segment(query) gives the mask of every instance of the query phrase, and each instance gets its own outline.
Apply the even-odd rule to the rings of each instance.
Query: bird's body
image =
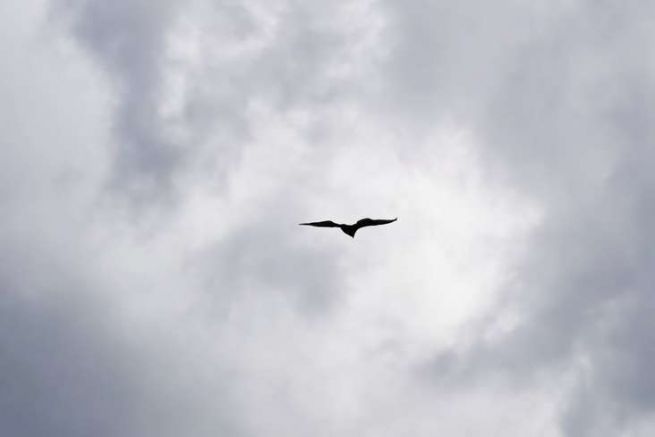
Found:
[[[341,224],[330,221],[311,222],[307,223],[302,223],[299,225],[304,225],[318,227],[338,227],[345,233],[354,239],[355,234],[360,228],[368,226],[373,226],[386,224],[391,223],[397,220],[397,218],[391,219],[375,219],[365,218],[358,221],[354,224]]]

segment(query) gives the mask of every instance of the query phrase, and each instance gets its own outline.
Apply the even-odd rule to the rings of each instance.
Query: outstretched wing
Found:
[[[388,224],[393,222],[397,220],[397,218],[391,219],[375,219],[365,218],[360,220],[354,225],[358,228],[369,226],[372,226]]]
[[[322,221],[318,222],[300,223],[300,225],[314,226],[317,227],[340,227],[340,225],[331,221]]]

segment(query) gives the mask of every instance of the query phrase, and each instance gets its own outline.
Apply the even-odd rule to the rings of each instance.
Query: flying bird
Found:
[[[396,221],[398,218],[390,219],[376,219],[364,218],[353,224],[339,224],[332,221],[324,221],[304,223],[300,223],[300,225],[312,226],[319,227],[337,227],[341,229],[346,234],[353,238],[355,237],[355,233],[362,227],[382,225],[391,223]]]

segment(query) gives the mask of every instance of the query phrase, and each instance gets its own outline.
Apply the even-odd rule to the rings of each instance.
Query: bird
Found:
[[[393,219],[378,219],[364,218],[358,221],[354,224],[340,224],[329,220],[316,222],[300,223],[299,225],[319,227],[339,227],[344,233],[353,238],[355,237],[355,233],[362,227],[382,225],[391,223],[396,221],[397,217]]]

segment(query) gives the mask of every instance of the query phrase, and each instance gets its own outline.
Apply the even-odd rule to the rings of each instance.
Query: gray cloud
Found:
[[[310,107],[318,109],[338,97],[342,99],[367,80],[358,72],[338,72],[362,61],[356,59],[366,47],[352,44],[351,37],[363,38],[361,27],[350,28],[347,6],[330,8],[331,13],[320,13],[320,3],[282,2],[276,5],[196,2],[186,5],[173,0],[161,3],[154,11],[148,2],[115,2],[108,4],[92,1],[58,1],[53,15],[66,17],[73,32],[110,76],[115,84],[116,108],[114,122],[115,156],[110,184],[142,204],[157,198],[175,198],[184,170],[209,171],[219,175],[228,172],[251,137],[249,113],[254,104],[272,104],[281,111]],[[182,49],[175,45],[180,38],[187,41]]]
[[[471,113],[483,139],[482,152],[497,175],[542,201],[547,217],[533,237],[524,260],[517,265],[516,276],[508,285],[510,298],[502,301],[521,314],[521,322],[500,340],[489,345],[475,342],[469,353],[456,359],[469,363],[455,365],[450,358],[440,357],[438,369],[471,365],[476,373],[500,369],[512,379],[519,373],[534,375],[549,369],[579,369],[572,400],[564,410],[562,429],[566,435],[613,435],[622,432],[637,432],[636,417],[653,413],[648,365],[653,359],[649,346],[643,343],[650,326],[650,262],[651,233],[645,220],[652,198],[649,166],[653,131],[644,120],[652,111],[652,71],[639,49],[652,35],[642,18],[651,7],[640,1],[621,6],[579,2],[548,20],[546,15],[523,14],[534,23],[536,30],[523,35],[521,43],[502,47],[504,62],[488,66],[498,81],[488,94],[472,93],[483,110]],[[436,94],[440,90],[426,81],[413,81],[411,86],[428,88]],[[472,30],[473,38],[484,36],[485,28]],[[451,73],[449,63],[443,61],[444,75]],[[497,17],[485,15],[485,21],[495,23]],[[464,18],[451,25],[464,27]],[[579,366],[580,356],[589,367]]]
[[[652,94],[652,80],[645,77],[647,69],[640,56],[627,53],[650,35],[633,14],[642,14],[644,5],[634,3],[624,9],[608,5],[588,14],[587,9],[572,17],[562,37],[548,43],[549,53],[563,53],[560,61],[538,54],[535,71],[524,74],[528,85],[533,79],[539,82],[525,87],[514,82],[510,88],[523,96],[529,96],[547,81],[558,87],[540,98],[521,98],[515,107],[527,108],[503,128],[502,143],[517,145],[510,155],[522,183],[527,183],[548,200],[550,218],[536,238],[518,294],[528,296],[525,305],[531,314],[527,326],[521,326],[515,350],[533,366],[551,358],[570,359],[580,352],[591,360],[592,382],[580,384],[585,393],[569,417],[570,435],[593,435],[595,423],[600,423],[613,412],[620,427],[630,430],[630,420],[622,421],[623,416],[652,412],[653,402],[637,385],[648,391],[648,374],[642,366],[653,358],[648,349],[637,346],[647,331],[635,327],[651,323],[619,303],[625,299],[649,306],[649,246],[653,236],[643,218],[648,215],[643,208],[651,203],[647,167],[635,166],[635,157],[643,164],[649,161],[648,144],[652,143],[654,133],[640,120],[654,108],[643,97]],[[608,317],[616,325],[602,329]],[[594,407],[589,398],[599,399],[601,407]],[[614,351],[608,363],[607,347]],[[531,150],[527,157],[520,149]]]
[[[2,384],[3,388],[1,422],[4,433],[29,436],[48,435],[63,436],[86,435],[91,432],[98,435],[115,435],[129,433],[136,423],[134,382],[129,376],[129,363],[119,359],[121,346],[108,340],[101,332],[101,328],[89,313],[89,307],[71,312],[70,301],[42,304],[19,297],[15,286],[2,280],[3,296],[0,304],[2,315],[2,336],[0,342],[3,346]],[[70,284],[53,284],[53,287],[71,287]],[[74,296],[78,306],[82,306],[79,296]]]
[[[651,187],[653,72],[649,60],[651,6],[643,2],[503,2],[491,4],[475,1],[339,2],[328,7],[321,2],[114,2],[59,0],[52,3],[28,2],[5,28],[2,90],[12,104],[3,106],[0,242],[1,403],[0,428],[6,433],[26,435],[272,435],[460,435],[501,432],[512,435],[650,435],[655,399],[649,371],[652,361]],[[297,221],[324,218],[349,220],[358,214],[401,215],[394,227],[349,239],[335,232],[299,232]]]
[[[176,143],[163,132],[164,121],[158,115],[163,84],[162,69],[166,35],[176,12],[176,2],[160,2],[157,8],[152,9],[148,2],[119,2],[105,3],[89,1],[66,1],[56,6],[64,9],[72,22],[74,31],[83,43],[115,79],[118,98],[116,116],[114,123],[116,134],[115,174],[112,178],[112,183],[124,187],[138,197],[148,197],[162,190],[171,190],[173,174],[184,156]]]

